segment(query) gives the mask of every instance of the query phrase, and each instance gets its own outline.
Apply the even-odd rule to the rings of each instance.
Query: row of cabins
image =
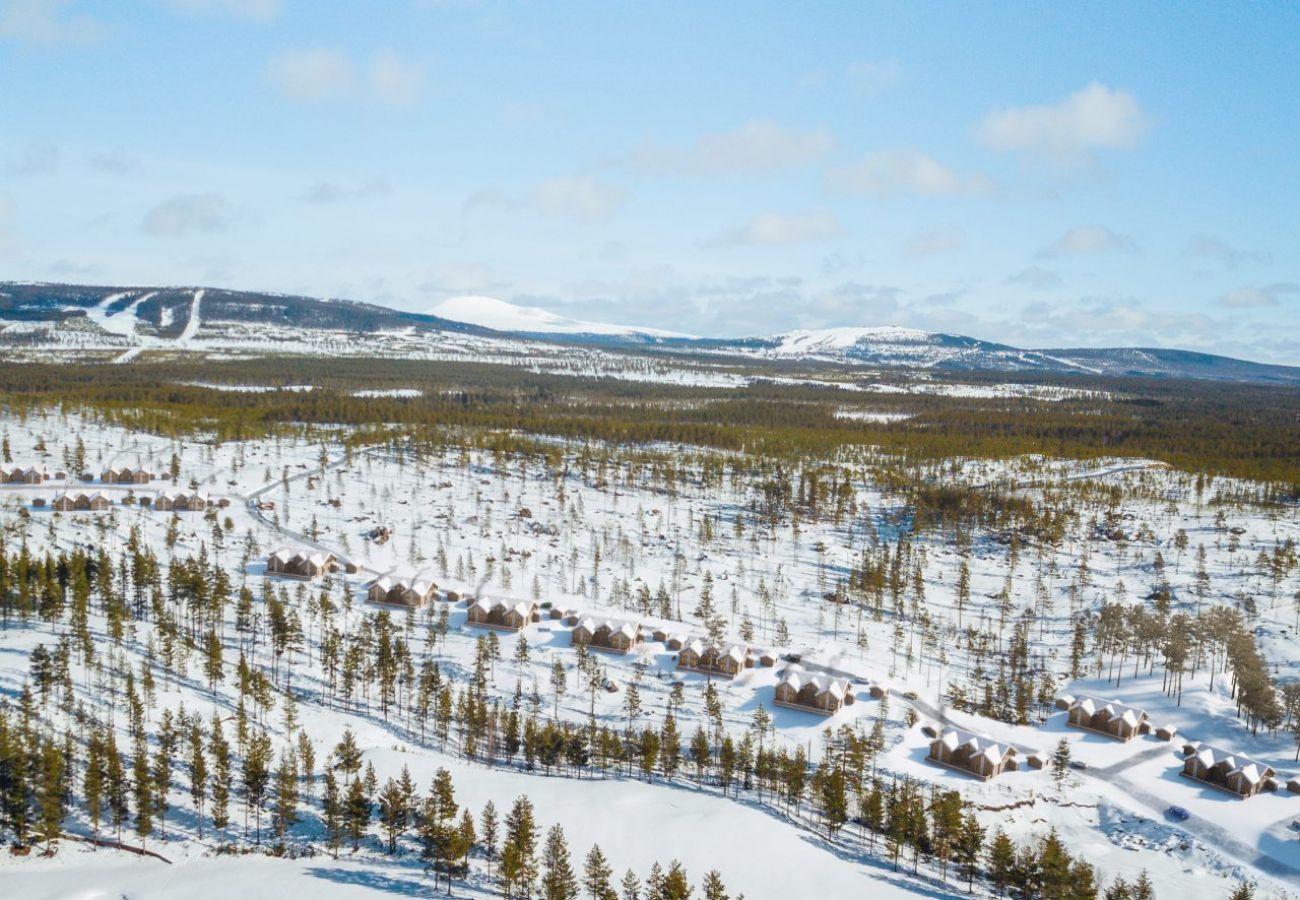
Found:
[[[108,484],[146,484],[153,480],[154,476],[151,472],[141,467],[126,466],[118,469],[111,468],[104,470],[101,476],[101,482]]]
[[[33,467],[7,466],[0,468],[0,483],[9,484],[39,484],[48,479],[48,475],[44,472]]]
[[[438,586],[432,579],[422,574],[407,577],[383,575],[373,581],[367,591],[368,602],[418,609],[430,602],[437,594]]]
[[[748,656],[747,648],[741,644],[721,644],[699,639],[688,640],[680,649],[677,667],[682,670],[713,676],[734,678],[745,669]]]
[[[311,580],[337,570],[338,564],[336,557],[332,553],[320,552],[295,551],[288,548],[282,548],[269,555],[266,567],[266,573],[303,580]]]
[[[152,501],[147,497],[142,497],[140,501],[141,505],[148,505],[151,501],[154,508],[161,511],[204,511],[212,502],[206,492],[199,491],[190,493],[178,491],[174,492],[160,492]]]
[[[632,622],[586,617],[579,620],[571,633],[571,645],[576,646],[584,646],[624,654],[628,653],[639,643],[645,641],[642,625]]]

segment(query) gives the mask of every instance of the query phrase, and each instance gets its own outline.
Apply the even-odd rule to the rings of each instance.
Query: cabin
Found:
[[[973,733],[945,726],[931,742],[927,760],[950,769],[987,781],[1005,771],[1018,769],[1015,747]]]
[[[1189,748],[1184,760],[1182,775],[1243,798],[1254,796],[1262,790],[1277,790],[1276,771],[1266,764],[1206,744],[1202,743]]]
[[[408,608],[421,608],[435,597],[438,585],[430,578],[422,574],[408,578],[386,575],[377,578],[368,588],[367,599],[372,603],[393,605]]]
[[[267,558],[266,573],[303,580],[311,580],[337,570],[338,565],[336,557],[332,553],[322,552],[311,553],[304,551],[295,551],[282,547]]]
[[[467,617],[468,625],[517,632],[531,623],[540,621],[540,614],[537,603],[530,601],[515,602],[478,598],[469,607]]]
[[[101,480],[107,484],[148,484],[153,478],[153,474],[141,467],[126,466],[119,469],[108,468],[102,473]]]
[[[697,639],[687,642],[679,653],[677,669],[715,676],[733,678],[745,668],[746,648],[740,644],[722,645]]]
[[[154,508],[163,511],[205,511],[210,502],[207,493],[201,492],[187,493],[179,491],[175,492],[160,492],[154,501]]]
[[[845,706],[855,702],[851,683],[846,679],[823,674],[810,673],[796,666],[789,666],[779,673],[775,693],[775,705],[813,712],[824,715],[833,715]]]
[[[625,654],[631,651],[636,644],[644,640],[642,627],[637,623],[587,617],[580,620],[571,633],[571,646],[586,646],[596,649]]]
[[[1116,700],[1108,701],[1088,695],[1079,695],[1068,707],[1067,722],[1069,726],[1093,732],[1123,741],[1127,741],[1150,729],[1148,714],[1144,710],[1123,704]]]
[[[0,483],[13,484],[41,484],[46,478],[43,472],[33,467],[25,468],[15,466],[0,468]]]
[[[96,492],[92,494],[79,493],[77,494],[65,493],[56,498],[52,505],[56,511],[100,511],[108,509],[112,502],[103,492]]]

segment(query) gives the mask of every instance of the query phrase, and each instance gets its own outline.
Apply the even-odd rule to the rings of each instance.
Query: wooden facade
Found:
[[[111,500],[101,492],[96,492],[92,494],[80,493],[76,494],[66,493],[62,494],[53,501],[52,508],[58,511],[100,511],[108,509],[111,505]]]
[[[210,502],[206,493],[200,492],[187,493],[183,492],[163,492],[158,494],[154,501],[154,508],[163,511],[202,511],[206,510]]]
[[[0,483],[11,484],[39,484],[46,480],[45,473],[33,467],[24,468],[19,466],[0,468]]]

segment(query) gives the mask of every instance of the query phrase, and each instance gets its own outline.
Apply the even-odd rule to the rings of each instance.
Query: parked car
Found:
[[[782,660],[788,663],[799,663],[803,660],[801,654],[793,653],[786,653],[781,656]]]
[[[1170,805],[1166,811],[1166,815],[1179,821],[1185,821],[1190,818],[1190,814],[1186,809],[1176,805]]]
[[[1078,770],[1087,770],[1090,766],[1084,761],[1075,759],[1069,761],[1068,765],[1072,768]]]
[[[903,697],[908,700],[913,701],[917,700],[919,696],[917,692],[909,690],[903,693]]]

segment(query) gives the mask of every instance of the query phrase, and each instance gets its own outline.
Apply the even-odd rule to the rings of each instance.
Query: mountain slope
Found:
[[[474,358],[528,364],[540,356],[563,360],[575,346],[626,361],[649,352],[664,364],[672,358],[705,366],[704,357],[832,365],[855,365],[953,372],[988,371],[1202,379],[1300,386],[1300,368],[1263,364],[1184,350],[1152,348],[1089,348],[1025,349],[964,336],[890,326],[798,330],[771,336],[736,339],[698,338],[662,329],[586,322],[485,297],[460,297],[442,302],[427,314],[400,311],[373,304],[271,293],[194,287],[96,286],[0,282],[0,359],[78,358],[129,362],[145,352],[276,355],[338,355],[401,358]]]

